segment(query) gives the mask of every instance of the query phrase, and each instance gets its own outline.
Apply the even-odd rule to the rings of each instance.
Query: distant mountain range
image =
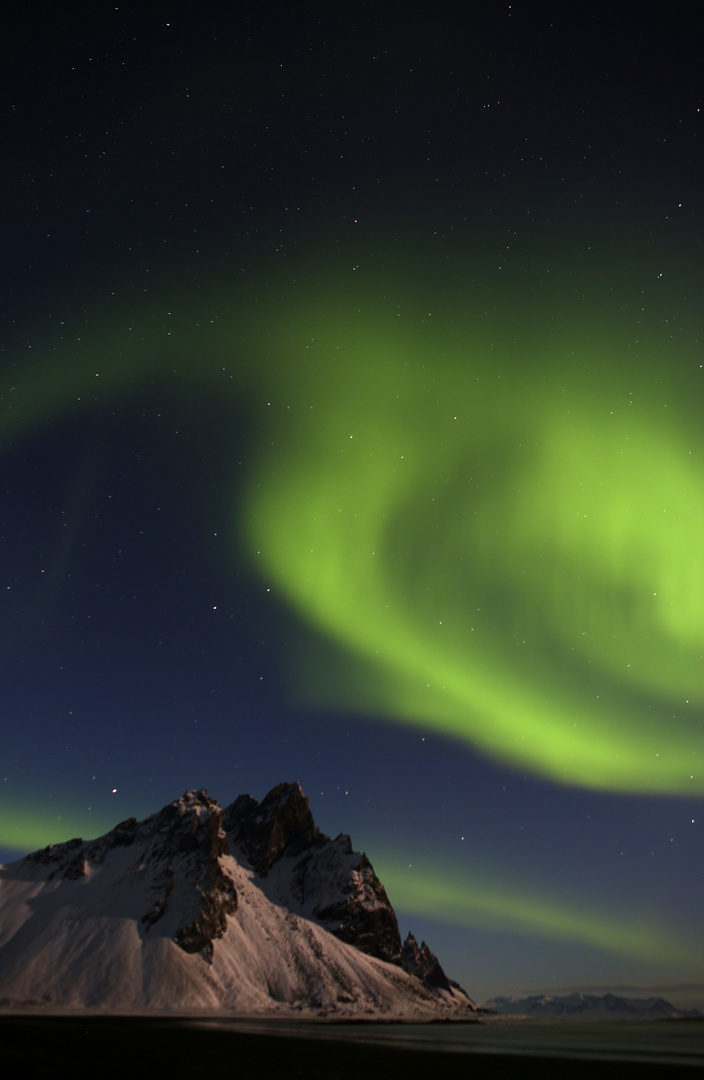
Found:
[[[146,820],[127,819],[96,841],[73,840],[48,847],[0,869],[0,1005],[56,1008],[185,1011],[221,1009],[241,1013],[307,1013],[342,1016],[424,1018],[477,1015],[476,1006],[458,985],[447,978],[432,951],[409,934],[402,944],[395,912],[366,855],[354,852],[348,835],[333,839],[319,832],[299,784],[277,785],[261,803],[244,794],[224,810],[204,790],[190,791]]]
[[[522,1016],[538,1018],[589,1019],[667,1019],[701,1017],[701,1013],[695,1009],[679,1009],[660,997],[638,998],[623,997],[612,994],[596,995],[581,993],[573,993],[565,996],[496,997],[484,1003],[480,1008],[506,1016]]]

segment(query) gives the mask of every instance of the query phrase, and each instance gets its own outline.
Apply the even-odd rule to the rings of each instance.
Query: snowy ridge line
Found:
[[[256,1015],[424,1019],[477,1016],[476,1006],[458,985],[449,980],[425,942],[420,947],[410,933],[402,944],[395,913],[366,855],[353,851],[349,836],[332,839],[319,832],[299,784],[278,784],[261,803],[244,794],[224,810],[204,791],[190,791],[141,823],[132,817],[95,841],[73,840],[46,848],[0,869],[0,1008],[187,1013],[209,1011]]]

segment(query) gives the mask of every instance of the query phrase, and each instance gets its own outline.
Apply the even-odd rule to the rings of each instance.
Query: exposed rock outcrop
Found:
[[[224,811],[223,819],[234,849],[238,848],[250,861],[256,872],[264,878],[277,863],[279,890],[290,894],[301,904],[301,910],[314,917],[341,940],[374,957],[397,964],[401,964],[401,939],[395,914],[382,884],[365,854],[354,852],[349,835],[341,834],[334,840],[319,831],[310,812],[308,800],[297,782],[278,784],[261,803],[248,796],[241,796]]]
[[[112,853],[121,848],[134,848],[134,859],[129,871],[130,879],[147,883],[147,893],[154,900],[140,918],[146,933],[170,912],[174,925],[170,936],[185,952],[202,952],[207,959],[212,959],[213,941],[225,933],[227,916],[237,910],[237,897],[234,884],[221,867],[219,860],[228,850],[227,838],[222,826],[222,812],[217,802],[203,791],[189,792],[154,815],[139,823],[133,818],[129,818],[95,841],[74,840],[50,846],[27,857],[30,861],[50,867],[49,880],[59,873],[67,880],[79,880],[107,861]],[[175,890],[178,900],[171,899]]]
[[[405,970],[418,978],[427,986],[434,989],[451,990],[451,985],[444,972],[437,958],[431,951],[425,942],[419,947],[413,934],[409,932],[403,944],[402,955],[402,964]]]
[[[260,803],[248,795],[242,795],[226,809],[223,816],[225,828],[246,855],[258,874],[265,876],[271,865],[284,855],[296,855],[308,849],[317,842],[323,842],[329,838],[320,836],[309,808],[309,802],[298,783],[280,783]]]
[[[138,827],[151,842],[147,862],[152,864],[155,897],[153,906],[141,918],[147,930],[164,916],[180,876],[180,900],[182,904],[184,890],[187,895],[184,913],[173,933],[174,942],[188,953],[201,952],[208,960],[212,960],[214,940],[223,936],[227,927],[227,917],[237,910],[237,893],[233,882],[220,865],[220,857],[228,853],[228,842],[223,827],[222,812],[217,802],[202,791],[188,792]],[[116,838],[112,844],[125,842]]]
[[[366,854],[354,851],[349,836],[328,837],[317,828],[300,784],[279,784],[260,802],[244,794],[224,810],[204,790],[190,791],[144,821],[128,818],[96,841],[73,840],[46,848],[0,870],[0,985],[9,991],[8,1000],[26,1000],[38,994],[47,1002],[119,1008],[144,1006],[246,1008],[265,1011],[281,1006],[369,1015],[419,1009],[441,1016],[448,1009],[475,1010],[474,1004],[447,979],[432,952],[409,935],[402,949],[395,912]]]

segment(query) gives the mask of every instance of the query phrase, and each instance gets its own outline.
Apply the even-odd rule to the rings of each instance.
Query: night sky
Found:
[[[146,817],[190,788],[205,788],[225,806],[243,791],[261,799],[278,781],[300,780],[319,827],[367,851],[400,917],[478,1001],[498,993],[597,991],[654,994],[704,1006],[704,736],[704,151],[701,37],[678,6],[614,5],[468,4],[463,13],[362,4],[116,5],[25,4],[3,48],[0,283],[0,624],[1,639],[0,862],[72,836],[95,837],[128,816]]]

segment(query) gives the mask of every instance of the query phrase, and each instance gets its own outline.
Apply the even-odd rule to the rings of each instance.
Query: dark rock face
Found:
[[[145,880],[154,903],[140,917],[146,934],[164,920],[177,927],[172,932],[173,940],[186,952],[202,952],[207,959],[212,959],[214,941],[225,933],[228,916],[237,910],[237,896],[234,884],[220,864],[220,857],[228,852],[227,838],[222,827],[222,813],[218,804],[202,790],[186,792],[183,797],[140,823],[134,818],[128,819],[92,843],[77,839],[46,848],[27,857],[31,861],[52,867],[50,877],[59,872],[66,880],[78,880],[86,875],[90,866],[104,863],[116,848],[133,848],[133,858],[125,873],[128,880]],[[178,892],[178,910],[173,900]]]
[[[291,892],[327,929],[340,939],[367,954],[398,965],[401,957],[401,940],[396,916],[383,886],[366,855],[353,851],[350,837],[341,833],[334,841],[323,835],[323,844],[307,853],[296,861],[290,880]]]
[[[195,857],[197,861],[208,862],[228,853],[227,839],[223,830],[222,812],[216,800],[210,798],[204,790],[186,792],[182,798],[168,805],[141,825],[148,826],[153,837],[155,854],[159,855]]]
[[[402,955],[402,966],[408,973],[416,976],[427,986],[433,989],[451,991],[452,985],[446,976],[437,958],[423,941],[420,949],[413,934],[409,933],[403,944]]]
[[[183,878],[181,892],[185,886],[187,896],[186,913],[173,935],[173,940],[187,953],[201,952],[207,959],[212,960],[214,940],[223,936],[227,928],[227,916],[237,911],[237,894],[234,884],[219,862],[220,856],[228,854],[228,842],[222,826],[222,812],[217,802],[203,791],[190,791],[145,822],[152,839],[150,858],[161,864],[154,878],[155,899],[152,908],[141,917],[146,930],[154,926],[165,914],[179,877]],[[178,874],[173,865],[178,865]]]
[[[26,856],[26,861],[31,863],[40,864],[51,868],[49,879],[53,878],[55,874],[59,873],[68,880],[76,880],[85,875],[84,841],[80,837],[58,844],[50,845]]]
[[[309,802],[298,783],[289,784],[281,783],[270,792],[261,803],[247,795],[242,795],[226,809],[223,816],[225,828],[247,856],[256,872],[261,876],[265,876],[270,867],[284,854],[297,854],[307,849],[320,840],[320,835],[309,808]]]
[[[201,952],[211,961],[213,954],[213,941],[223,936],[227,928],[227,916],[233,914],[237,908],[237,895],[233,882],[226,875],[211,868],[208,874],[208,882],[203,886],[198,886],[202,901],[198,914],[192,921],[178,929],[174,935],[174,941],[187,953]]]
[[[298,783],[282,783],[272,790],[261,803],[246,795],[239,797],[223,814],[224,825],[233,844],[244,853],[257,873],[264,878],[281,859],[287,859],[286,887],[305,911],[314,917],[341,940],[376,958],[401,964],[401,939],[395,914],[384,889],[366,855],[353,852],[350,837],[342,834],[334,841],[320,832],[313,819],[308,801]]]
[[[382,960],[397,964],[401,961],[400,934],[396,917],[382,884],[376,876],[366,855],[360,854],[357,870],[362,879],[361,888],[350,887],[348,894],[337,903],[317,910],[318,917],[324,924],[339,923],[338,927],[332,932],[344,942],[353,945],[361,951]],[[360,902],[360,894],[367,900]]]

